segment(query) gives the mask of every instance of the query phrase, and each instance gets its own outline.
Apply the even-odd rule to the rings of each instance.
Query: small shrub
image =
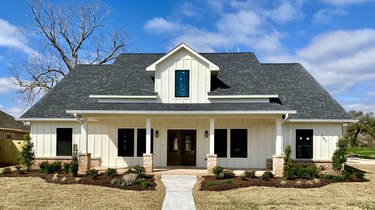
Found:
[[[66,163],[63,165],[63,169],[65,173],[69,173],[70,164],[72,163]]]
[[[90,177],[92,179],[96,179],[98,177],[99,173],[98,171],[94,169],[91,169],[87,171],[85,176]]]
[[[215,182],[208,182],[207,181],[206,186],[210,187],[215,186],[218,184]]]
[[[334,153],[332,157],[332,167],[337,171],[341,171],[342,173],[343,167],[344,167],[347,160],[346,154],[347,152],[348,139],[342,137],[338,140],[337,144],[337,148]]]
[[[139,185],[143,188],[147,188],[149,186],[153,186],[153,183],[152,183],[148,181],[142,181]]]
[[[218,180],[220,178],[220,174],[224,171],[224,167],[223,167],[219,165],[215,166],[214,166],[211,171]]]
[[[18,172],[22,167],[23,166],[17,165],[15,167]]]
[[[56,161],[52,163],[51,163],[49,167],[50,167],[50,173],[58,172],[61,168],[61,161]]]
[[[271,171],[267,171],[265,172],[264,172],[262,176],[261,175],[262,180],[269,180],[274,177],[273,173]]]
[[[111,178],[114,178],[117,174],[117,169],[109,168],[105,171],[105,174]]]
[[[319,172],[316,166],[314,165],[311,165],[307,166],[293,166],[296,168],[293,170],[292,171],[296,172],[296,176],[299,178],[306,179],[310,179],[318,177],[318,174]]]
[[[222,182],[225,184],[234,184],[234,180],[228,179],[227,179]]]
[[[7,167],[3,169],[2,173],[5,174],[10,174],[11,172],[11,168]]]
[[[359,179],[363,180],[365,175],[363,172],[359,171],[355,172],[354,171],[354,175]]]
[[[225,170],[220,174],[220,178],[223,179],[227,179],[234,178],[235,176],[234,172],[233,171]]]
[[[72,160],[70,164],[69,165],[69,173],[74,177],[76,177],[78,173],[79,166],[78,155],[78,149],[77,144],[73,144]]]
[[[25,174],[26,173],[25,170],[18,170],[18,173],[21,174]]]
[[[58,172],[61,168],[61,163],[60,161],[56,161],[52,163],[49,163],[48,161],[44,161],[40,163],[40,171],[44,173],[53,173]]]
[[[121,180],[117,178],[115,178],[111,180],[111,184],[114,185],[119,185],[121,182]]]
[[[243,177],[248,178],[256,178],[255,173],[255,171],[251,170],[246,170],[242,175]]]
[[[325,175],[322,175],[322,178],[325,179],[332,180],[341,181],[345,181],[345,177],[341,175],[323,174]]]
[[[25,142],[23,146],[22,147],[19,158],[19,164],[25,166],[26,166],[27,170],[29,171],[33,163],[35,158],[35,154],[34,149],[33,150],[34,145],[31,141],[31,139],[29,135],[25,135],[24,138]]]
[[[289,145],[287,145],[284,151],[285,156],[284,157],[284,164],[283,173],[283,177],[287,179],[294,179],[295,177],[295,173],[294,173],[292,161],[291,156],[291,151],[292,153],[291,146]]]
[[[44,173],[48,173],[47,172],[49,166],[49,162],[47,161],[42,161],[39,165],[40,171]]]
[[[145,174],[145,168],[143,166],[137,165],[133,167],[133,169],[135,172],[137,174],[141,176],[144,176]]]

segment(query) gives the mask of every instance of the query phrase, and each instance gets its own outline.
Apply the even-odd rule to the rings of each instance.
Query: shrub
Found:
[[[271,171],[267,171],[265,172],[264,172],[262,176],[261,175],[262,180],[269,180],[274,177],[273,173]]]
[[[61,168],[61,161],[56,161],[51,164],[50,165],[50,171],[51,173],[58,172]]]
[[[346,165],[345,164],[344,171],[342,174],[345,178],[349,178],[352,174],[353,175],[359,179],[364,179],[364,175],[365,175],[363,171],[360,170],[350,166]]]
[[[332,165],[335,170],[343,172],[343,169],[347,160],[346,154],[347,152],[348,139],[342,137],[338,140],[337,144],[337,148],[334,153],[332,157]]]
[[[227,179],[222,182],[225,184],[234,184],[234,180],[228,179]]]
[[[224,168],[222,166],[218,165],[216,166],[214,166],[211,171],[218,180],[220,178],[220,174],[224,171]]]
[[[345,181],[345,177],[341,175],[340,175],[325,174],[321,176],[323,177],[321,178],[326,179],[340,181]]]
[[[69,173],[70,164],[72,163],[66,163],[63,165],[63,169],[65,173]]]
[[[34,145],[31,141],[31,139],[29,135],[25,135],[24,138],[25,142],[23,146],[22,147],[19,158],[19,164],[25,166],[27,169],[29,171],[34,161],[35,157],[35,153],[33,149]]]
[[[242,175],[242,177],[247,178],[255,178],[256,176],[255,175],[255,171],[251,170],[246,170]]]
[[[137,165],[133,167],[133,169],[135,172],[137,174],[141,176],[144,176],[145,174],[145,168],[143,166]]]
[[[18,173],[21,174],[25,174],[26,173],[25,170],[18,170]]]
[[[47,161],[42,161],[39,165],[40,171],[44,173],[46,173],[47,169],[49,166],[49,162]]]
[[[78,155],[78,151],[77,144],[74,144],[73,146],[72,159],[71,163],[69,165],[69,173],[74,177],[76,177],[78,173],[79,166]]]
[[[44,173],[51,173],[58,172],[61,168],[61,163],[60,161],[56,161],[50,164],[48,161],[45,161],[41,162],[39,166],[40,166],[40,171]]]
[[[220,176],[223,180],[224,179],[234,178],[235,176],[234,172],[233,171],[225,170],[220,174]]]
[[[18,172],[22,167],[23,166],[17,165],[15,167]]]
[[[113,185],[117,185],[121,183],[121,180],[117,178],[115,178],[111,180],[111,184]]]
[[[117,169],[109,168],[105,171],[105,173],[106,175],[112,178],[114,178],[117,174]]]
[[[121,186],[128,186],[132,184],[137,180],[138,174],[132,173],[128,173],[130,174],[125,174],[122,179],[122,183],[123,183],[125,184]]]
[[[143,188],[147,188],[149,186],[153,186],[153,183],[152,183],[148,181],[142,181],[140,184],[141,187]]]
[[[291,156],[291,151],[292,153],[291,146],[289,145],[287,145],[284,151],[285,156],[284,159],[283,177],[287,179],[294,179],[295,177]]]
[[[299,178],[306,179],[310,179],[318,177],[318,172],[319,174],[317,167],[314,165],[304,166],[296,165],[294,170],[291,170],[296,173],[295,175]]]
[[[96,179],[98,177],[99,173],[97,170],[93,169],[89,170],[88,170],[85,175],[86,176],[90,177],[92,179]]]
[[[7,167],[3,169],[2,173],[5,174],[10,174],[11,172],[11,168]]]
[[[215,186],[218,184],[215,182],[208,182],[207,181],[206,186],[213,187],[211,186]]]

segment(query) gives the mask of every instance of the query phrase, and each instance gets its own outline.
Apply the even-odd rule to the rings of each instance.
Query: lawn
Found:
[[[365,177],[370,180],[369,182],[355,183],[337,183],[328,185],[320,188],[308,189],[285,188],[263,187],[251,187],[219,192],[203,191],[199,191],[200,182],[195,186],[194,195],[197,209],[266,209],[352,209],[375,209],[375,201],[373,191],[375,187],[375,166],[359,165],[351,165],[357,168],[369,172]],[[202,181],[201,177],[198,182]]]
[[[352,156],[356,156],[361,158],[374,159],[375,159],[375,148],[363,147],[352,147],[348,148],[347,154]]]
[[[156,178],[157,186],[157,190],[151,191],[131,191],[119,189],[96,186],[82,185],[62,185],[45,182],[43,179],[35,177],[13,178],[8,178],[2,177],[0,180],[0,209],[25,209],[29,208],[40,209],[161,209],[164,196],[164,189],[161,183],[160,178]]]

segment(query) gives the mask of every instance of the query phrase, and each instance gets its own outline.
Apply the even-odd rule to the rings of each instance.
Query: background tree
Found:
[[[19,158],[19,164],[25,166],[27,169],[29,171],[34,161],[35,157],[35,153],[33,148],[34,146],[29,135],[25,135],[24,138],[25,141],[22,147]]]
[[[358,145],[359,134],[360,135],[367,136],[372,139],[374,140],[375,138],[375,118],[372,112],[367,113],[365,114],[361,111],[355,111],[353,110],[348,113],[355,119],[359,121],[348,125],[345,129],[345,134],[349,141],[351,147],[352,146],[353,147]]]
[[[52,89],[67,73],[73,69],[75,65],[82,63],[89,64],[104,64],[114,59],[118,54],[127,50],[129,46],[129,35],[118,28],[112,29],[105,25],[103,21],[110,12],[105,6],[95,3],[76,0],[62,1],[58,3],[46,0],[30,0],[28,3],[30,10],[30,16],[32,20],[31,30],[40,40],[40,50],[31,52],[28,58],[17,64],[13,65],[11,72],[20,88],[19,92],[31,103],[38,96],[40,96]]]

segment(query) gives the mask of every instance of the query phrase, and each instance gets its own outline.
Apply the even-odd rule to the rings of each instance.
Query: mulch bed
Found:
[[[201,184],[200,191],[222,191],[240,188],[254,186],[280,187],[283,188],[316,188],[324,186],[332,183],[336,183],[340,181],[328,179],[319,179],[319,181],[314,182],[314,180],[305,179],[285,180],[281,178],[276,177],[269,180],[264,180],[260,177],[254,178],[249,178],[244,180],[239,177],[232,178],[228,179],[217,179],[213,176],[203,176],[204,179]],[[353,176],[343,182],[362,182],[369,181],[366,179],[359,179]]]
[[[0,174],[0,177],[39,177],[50,183],[60,184],[64,185],[65,184],[76,184],[91,185],[122,189],[127,190],[139,191],[150,190],[156,190],[156,185],[155,180],[153,175],[145,175],[143,178],[147,181],[153,183],[153,186],[149,186],[143,189],[140,185],[134,185],[123,187],[116,185],[112,185],[111,182],[112,178],[104,174],[99,174],[97,178],[95,179],[81,175],[78,175],[78,180],[74,177],[69,174],[61,171],[58,175],[58,179],[56,180],[53,179],[54,174],[41,173],[39,170],[33,171],[25,172],[25,174],[21,174],[16,171],[13,171],[9,174]],[[119,179],[123,177],[123,175],[118,175],[114,177]]]

